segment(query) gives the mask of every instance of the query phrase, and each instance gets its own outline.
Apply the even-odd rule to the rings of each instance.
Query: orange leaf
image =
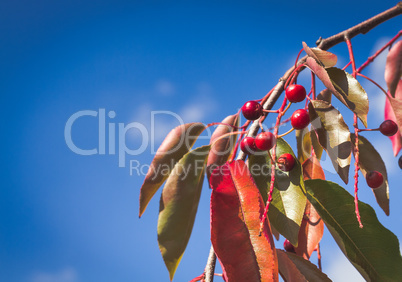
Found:
[[[260,220],[263,214],[264,208],[264,204],[258,189],[254,183],[246,165],[243,161],[235,161],[229,164],[226,164],[218,168],[212,173],[210,181],[213,191],[211,197],[211,240],[216,254],[223,266],[227,275],[228,281],[278,281],[278,264],[272,235],[268,220],[264,224],[264,234],[259,237],[259,230]]]
[[[298,245],[295,249],[297,254],[304,257],[305,259],[309,259],[311,255],[314,251],[318,244],[321,240],[323,235],[324,229],[324,224],[322,220],[310,202],[307,202],[305,212],[299,232],[298,241]],[[304,180],[311,179],[321,179],[325,180],[324,172],[319,162],[315,157],[311,157],[302,164],[303,168]]]
[[[223,138],[214,144],[215,139],[216,140],[225,134],[232,132],[233,128],[228,125],[238,126],[239,120],[238,115],[230,115],[224,119],[220,125],[216,128],[212,135],[210,140],[210,144],[213,144],[210,151],[208,158],[207,167],[207,178],[209,179],[210,175],[215,168],[224,164],[228,159],[232,153],[238,135],[234,135]]]

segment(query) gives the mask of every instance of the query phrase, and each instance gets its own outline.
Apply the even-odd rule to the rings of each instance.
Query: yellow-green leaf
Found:
[[[348,127],[339,111],[335,109],[332,105],[324,101],[318,100],[313,100],[309,105],[309,112],[311,123],[317,134],[319,142],[326,151],[330,158],[335,169],[341,178],[346,183],[348,183],[348,176],[351,158],[352,146],[350,136],[350,132]]]
[[[177,267],[180,261],[189,240],[197,211],[201,190],[203,183],[206,160],[210,149],[210,144],[193,150],[184,155],[182,159],[176,164],[165,185],[161,197],[157,231],[159,247],[163,258],[170,275],[170,279],[172,280]]]
[[[389,215],[389,187],[386,168],[384,163],[380,155],[369,141],[364,137],[360,135],[358,147],[359,147],[359,163],[360,169],[365,177],[368,172],[373,171],[378,171],[383,175],[384,181],[382,185],[376,189],[372,189],[377,201],[377,202],[387,215]],[[355,138],[354,134],[351,134],[351,138],[354,145],[355,143]],[[355,148],[353,145],[353,150],[355,153]]]
[[[295,167],[289,172],[285,172],[278,169],[276,171],[275,184],[273,192],[273,199],[270,206],[268,214],[269,220],[276,230],[291,242],[295,246],[297,246],[299,229],[301,224],[306,203],[306,197],[304,193],[304,185],[301,164],[296,160]],[[262,153],[249,156],[249,168],[256,184],[259,189],[264,201],[267,201],[270,184],[271,174],[270,172],[271,164],[270,156],[266,153]],[[290,146],[281,138],[277,138],[277,144],[276,153],[278,157],[285,153],[289,153],[295,156]]]
[[[313,71],[322,82],[340,101],[357,115],[365,127],[367,127],[367,116],[369,109],[369,103],[367,94],[358,81],[354,77],[343,70],[333,67],[326,69],[318,63],[314,58],[308,57],[306,61],[307,66]]]
[[[159,188],[168,177],[174,166],[192,147],[200,133],[205,129],[205,125],[201,123],[187,123],[179,126],[170,131],[163,142],[158,149],[148,171],[143,184],[141,188],[140,195],[139,216],[141,217],[153,195],[156,193]]]

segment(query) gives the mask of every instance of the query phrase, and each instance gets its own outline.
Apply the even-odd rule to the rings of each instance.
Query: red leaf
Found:
[[[305,212],[299,232],[298,245],[295,249],[297,254],[304,257],[305,259],[309,259],[311,255],[321,240],[323,235],[324,229],[324,224],[322,220],[315,209],[310,202],[307,202]],[[303,163],[303,172],[304,180],[311,179],[321,179],[325,180],[324,172],[319,162],[315,157],[311,157]]]
[[[401,77],[402,73],[402,41],[397,41],[399,42],[395,43],[389,52],[387,56],[387,59],[385,69],[384,77],[388,87],[388,89],[393,97],[395,97],[395,93],[396,89]]]
[[[207,168],[207,178],[209,179],[212,172],[215,168],[224,164],[228,159],[232,153],[238,135],[233,135],[222,139],[216,142],[212,147],[208,157]],[[228,125],[238,126],[239,120],[238,115],[230,115],[223,120],[221,125],[218,126],[213,133],[210,140],[210,144],[213,144],[215,140],[216,140],[225,134],[232,132],[233,128]]]
[[[394,156],[397,156],[402,147],[402,136],[400,131],[398,129],[398,132],[394,135],[389,137],[392,143],[393,150],[394,154]],[[387,98],[385,102],[384,119],[387,120],[393,120],[395,123],[396,121],[396,120],[394,112],[388,99]]]
[[[235,161],[216,169],[212,174],[210,181],[213,191],[211,197],[211,240],[216,254],[223,266],[227,275],[228,281],[232,282],[237,281],[278,281],[278,264],[272,235],[268,221],[264,222],[264,229],[263,236],[259,236],[259,228],[260,222],[264,209],[264,204],[258,189],[254,183],[246,165],[243,161]]]
[[[206,128],[202,123],[187,123],[179,126],[175,128],[168,134],[163,142],[158,149],[154,158],[149,168],[140,192],[140,201],[139,216],[141,217],[152,197],[167,178],[175,165],[189,150],[195,142],[199,134]]]

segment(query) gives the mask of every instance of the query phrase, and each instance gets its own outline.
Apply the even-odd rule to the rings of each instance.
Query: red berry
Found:
[[[306,127],[310,122],[310,120],[309,115],[307,111],[303,109],[298,109],[292,114],[291,119],[291,124],[293,128],[298,129],[302,129]]]
[[[300,102],[304,100],[306,96],[306,92],[305,88],[301,85],[295,84],[288,86],[285,92],[286,97],[290,102],[295,103]]]
[[[390,120],[385,120],[380,126],[379,128],[381,133],[386,136],[390,136],[394,135],[398,131],[398,127],[396,123],[394,121]]]
[[[262,114],[263,113],[263,109],[261,105],[258,102],[254,101],[248,101],[243,105],[242,110],[243,116],[248,120],[255,120],[259,118]]]
[[[371,171],[367,173],[366,177],[366,181],[369,187],[374,188],[372,189],[377,188],[383,184],[383,176],[380,172],[376,171]]]
[[[295,159],[292,154],[286,153],[279,157],[277,162],[278,164],[279,169],[280,169],[283,171],[289,171],[293,169],[295,165]]]
[[[257,148],[255,144],[255,139],[252,137],[246,137],[241,141],[240,146],[241,150],[245,153],[248,154],[252,154],[256,152],[257,150]]]
[[[258,149],[265,151],[270,150],[274,145],[276,141],[275,135],[270,132],[260,132],[255,139],[255,144]]]
[[[288,252],[290,252],[295,253],[295,249],[293,245],[291,244],[289,240],[286,239],[284,242],[284,249]]]

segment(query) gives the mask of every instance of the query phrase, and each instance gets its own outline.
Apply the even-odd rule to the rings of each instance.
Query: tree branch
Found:
[[[323,50],[327,50],[340,43],[345,41],[345,36],[350,39],[360,34],[365,34],[378,25],[402,13],[402,1],[395,6],[363,22],[337,34],[324,39],[320,38],[316,43],[318,48]],[[264,110],[271,110],[278,99],[284,90],[284,86],[286,81],[295,68],[295,66],[293,66],[280,78],[272,93],[263,105]],[[210,253],[205,271],[205,282],[213,282],[215,264],[216,262],[216,257],[212,247]],[[250,136],[255,137],[260,128],[259,124],[259,120],[255,120],[251,126],[247,135]],[[237,158],[237,159],[245,160],[246,156],[241,150]],[[297,65],[303,64],[307,58],[307,56],[305,56],[298,61]]]

